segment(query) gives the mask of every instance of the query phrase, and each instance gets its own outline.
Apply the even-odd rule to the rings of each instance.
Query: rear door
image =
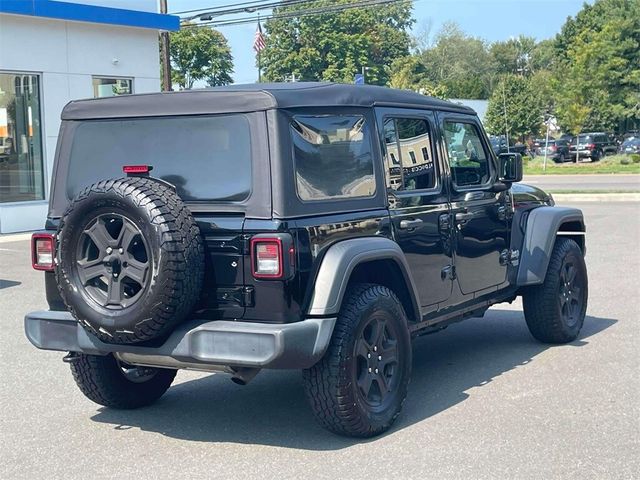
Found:
[[[477,117],[440,114],[440,127],[443,134],[450,170],[450,191],[451,209],[455,231],[454,253],[456,274],[460,289],[464,295],[481,294],[495,289],[506,280],[507,268],[505,261],[509,246],[508,209],[506,193],[493,193],[492,188],[497,179],[497,166]]]
[[[383,108],[376,111],[381,132],[386,180],[389,193],[389,207],[394,237],[405,254],[410,270],[419,293],[423,313],[436,310],[440,304],[448,300],[451,294],[453,266],[451,247],[451,231],[448,196],[442,177],[442,166],[439,162],[435,141],[435,116],[431,111]]]

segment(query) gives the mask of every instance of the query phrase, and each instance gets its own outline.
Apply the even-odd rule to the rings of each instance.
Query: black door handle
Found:
[[[401,220],[399,228],[402,229],[411,229],[419,227],[423,222],[421,219],[414,219],[410,220]]]

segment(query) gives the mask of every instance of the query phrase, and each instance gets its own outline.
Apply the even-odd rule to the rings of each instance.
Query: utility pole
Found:
[[[162,78],[163,82],[163,91],[172,91],[170,56],[170,48],[169,31],[163,31],[160,33],[161,45]],[[163,15],[168,13],[167,0],[160,0],[160,11]]]

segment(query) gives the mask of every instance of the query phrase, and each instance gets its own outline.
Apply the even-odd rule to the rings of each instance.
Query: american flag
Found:
[[[256,30],[254,38],[253,49],[257,52],[259,53],[261,51],[266,47],[265,38],[262,32],[261,24],[258,22],[257,30]]]

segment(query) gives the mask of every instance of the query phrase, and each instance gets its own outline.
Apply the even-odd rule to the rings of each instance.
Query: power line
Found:
[[[306,9],[307,10],[299,10],[291,12],[282,12],[260,17],[261,20],[266,20],[288,18],[302,17],[316,15],[320,15],[328,13],[333,13],[356,8],[364,8],[400,2],[406,2],[409,0],[359,0],[353,3]],[[250,17],[252,18],[221,20],[213,20],[191,25],[186,25],[185,28],[198,28],[207,26],[216,27],[221,27],[253,23],[257,21],[258,17]],[[296,3],[303,3],[308,2],[308,0],[304,0]],[[294,0],[286,3],[290,5]]]
[[[248,3],[256,3],[254,2],[249,2],[236,4],[235,6],[231,5],[234,8],[229,8],[225,9],[221,7],[217,8],[213,7],[212,9],[200,10],[195,14],[188,17],[182,17],[182,20],[190,20],[198,18],[209,21],[214,17],[223,16],[240,13],[253,13],[257,11],[271,9],[286,6],[291,6],[303,3],[309,3],[313,0],[290,0],[286,1],[278,0],[265,0],[269,3],[262,3],[258,5],[253,5],[247,6]]]
[[[190,10],[182,11],[170,12],[171,14],[176,15],[180,15],[188,13],[193,13],[202,11],[203,12],[207,12],[227,8],[231,8],[248,5],[255,4],[259,4],[267,2],[271,2],[273,0],[254,0],[252,1],[215,6],[208,8],[202,8]]]

